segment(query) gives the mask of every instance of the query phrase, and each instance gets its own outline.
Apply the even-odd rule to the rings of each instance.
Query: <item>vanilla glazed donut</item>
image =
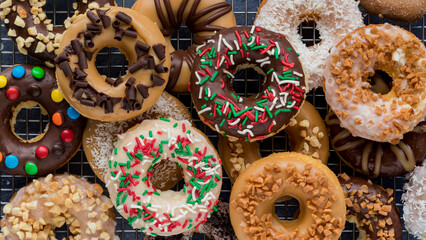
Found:
[[[352,135],[380,142],[389,142],[396,145],[403,137],[404,133],[411,131],[426,115],[426,90],[425,86],[426,80],[426,49],[423,43],[411,33],[398,27],[387,24],[381,25],[371,25],[357,29],[347,36],[332,49],[324,75],[324,84],[326,101],[341,121],[340,125],[352,133]],[[376,70],[381,70],[387,73],[392,79],[392,89],[386,94],[376,93],[370,90],[369,77],[373,76]]]
[[[323,164],[327,164],[329,156],[329,144],[326,127],[320,115],[316,110],[314,106],[307,101],[305,101],[298,115],[292,119],[289,125],[283,130],[288,134],[291,151],[297,152],[308,155],[316,159],[320,159]],[[223,162],[224,168],[232,182],[234,182],[241,172],[247,168],[253,162],[261,158],[259,143],[257,142],[248,142],[240,140],[233,142],[227,137],[219,136],[218,146],[218,150]]]
[[[166,41],[154,23],[144,16],[130,9],[118,7],[112,7],[89,11],[75,20],[64,34],[60,46],[60,52],[55,61],[58,67],[56,72],[59,88],[68,102],[80,113],[92,119],[103,121],[116,121],[130,119],[148,110],[160,96],[166,86],[169,75],[170,57]],[[104,47],[117,47],[124,53],[129,63],[128,70],[125,75],[114,79],[100,75],[96,68],[96,56]]]
[[[305,99],[307,83],[303,72],[303,68],[296,53],[286,38],[268,30],[253,26],[251,27],[238,27],[222,30],[215,34],[213,38],[204,45],[199,47],[197,56],[194,62],[191,79],[190,90],[195,109],[203,122],[222,135],[252,142],[272,136],[287,126],[292,118],[296,116]],[[253,67],[266,76],[261,91],[254,97],[242,97],[236,94],[231,85],[234,78],[233,74],[241,67]]]
[[[390,0],[360,0],[360,5],[366,10],[370,13],[380,16],[380,17],[402,22],[415,22],[423,18],[426,13],[426,0],[419,0],[415,1],[407,0],[400,0],[396,1]]]
[[[65,101],[57,88],[55,75],[52,69],[39,65],[24,64],[22,65],[16,65],[0,73],[0,120],[2,123],[0,126],[1,137],[0,138],[0,170],[15,175],[34,176],[44,176],[58,169],[67,163],[75,154],[79,150],[80,146],[86,119],[79,114]],[[49,121],[43,132],[35,138],[29,140],[21,139],[15,131],[16,120],[17,116],[21,109],[30,109],[38,105],[41,109],[41,114],[49,116]]]
[[[415,168],[415,170],[407,176],[409,180],[404,186],[404,192],[402,196],[403,205],[403,216],[405,225],[410,234],[414,235],[417,239],[426,239],[426,173],[426,161],[423,161],[423,164]]]
[[[186,120],[192,123],[192,118],[190,113],[184,105],[176,98],[164,91],[158,101],[146,112],[134,118],[128,120],[116,122],[103,122],[89,119],[83,134],[83,147],[85,155],[90,166],[99,179],[104,182],[109,173],[108,161],[113,151],[115,142],[121,137],[119,135],[125,132],[132,127],[147,119],[152,119],[167,118],[174,119],[179,121]],[[152,179],[153,184],[160,190],[168,190],[178,182],[182,177],[181,171],[176,165],[169,162],[164,161],[159,164],[155,165],[155,174]]]
[[[341,127],[340,122],[336,115],[331,111],[326,117],[326,122],[329,132],[331,145],[341,160],[354,169],[354,170],[370,177],[393,177],[400,176],[412,171],[416,165],[421,163],[426,157],[426,126],[426,121],[421,122],[411,131],[404,134],[404,138],[397,144],[385,143],[377,142],[359,137],[354,137],[348,130]]]
[[[356,224],[360,232],[358,240],[374,240],[378,239],[395,240],[402,240],[402,225],[399,212],[393,197],[393,189],[384,189],[380,186],[371,182],[370,180],[363,179],[359,177],[349,176],[345,173],[337,176],[344,191],[347,209],[346,215],[347,221]]]
[[[124,137],[117,143],[109,162],[110,170],[110,175],[107,181],[108,191],[118,212],[126,219],[131,226],[153,236],[167,236],[192,232],[208,219],[212,213],[217,210],[218,198],[222,183],[222,177],[221,162],[216,151],[206,136],[186,121],[181,122],[167,119],[159,120],[146,120],[126,132]],[[162,161],[172,161],[182,168],[185,183],[183,189],[177,192],[172,190],[162,191],[155,188],[151,181],[153,166]]]
[[[0,19],[3,20],[8,31],[7,34],[16,42],[18,49],[22,54],[29,55],[44,62],[49,67],[54,67],[54,59],[59,51],[59,45],[63,33],[77,17],[89,10],[116,5],[114,0],[78,0],[73,3],[73,8],[76,10],[73,16],[66,19],[63,26],[53,26],[52,19],[48,19],[45,9],[46,0],[0,0]]]
[[[300,59],[305,69],[305,73],[308,77],[308,82],[309,90],[323,86],[322,83],[323,74],[329,54],[329,49],[333,47],[338,41],[357,28],[364,26],[362,15],[358,7],[358,2],[351,0],[299,0],[293,1],[271,0],[263,0],[259,8],[254,24],[272,31],[285,35],[289,41],[300,54]],[[298,27],[305,21],[315,21],[317,30],[319,30],[321,42],[311,47],[307,47],[302,41],[302,37],[299,33]]]
[[[232,225],[239,240],[256,239],[322,239],[335,240],[339,238],[345,225],[345,204],[343,191],[335,174],[325,165],[309,156],[299,153],[288,152],[273,154],[257,161],[250,165],[237,179],[232,188],[230,200],[230,214]],[[280,221],[275,213],[275,201],[286,196],[295,197],[300,202],[300,213],[297,221]]]
[[[137,0],[132,7],[132,9],[142,13],[156,23],[165,37],[171,52],[171,61],[170,76],[167,87],[168,90],[181,92],[188,91],[188,85],[191,74],[191,69],[196,53],[196,47],[202,44],[212,36],[215,32],[225,28],[236,27],[236,22],[235,17],[232,11],[232,6],[224,0]],[[173,32],[179,29],[183,22],[186,24],[193,35],[194,44],[190,46],[185,50],[175,50],[171,43],[171,36]]]
[[[70,239],[91,239],[116,240],[120,239],[115,234],[116,222],[112,204],[110,199],[102,194],[103,190],[101,186],[97,184],[91,184],[86,179],[67,174],[55,175],[50,174],[43,178],[36,179],[25,187],[16,192],[7,204],[3,208],[4,217],[1,221],[3,235],[0,234],[0,238],[7,240],[30,239],[56,239],[54,230],[67,224],[70,232],[74,235]]]

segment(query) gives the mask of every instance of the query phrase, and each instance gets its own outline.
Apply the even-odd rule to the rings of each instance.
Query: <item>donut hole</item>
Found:
[[[12,109],[12,117],[10,120],[10,125],[13,133],[20,141],[29,143],[32,142],[36,142],[42,138],[48,130],[49,126],[49,116],[45,108],[40,104],[36,102],[32,101],[27,101],[19,104],[19,105]]]
[[[96,68],[100,75],[104,75],[109,77],[114,80],[125,75],[129,64],[125,55],[121,52],[119,48],[113,47],[105,47],[97,54],[96,59]]]
[[[369,87],[370,91],[384,95],[390,92],[392,88],[392,83],[393,79],[392,78],[387,72],[380,70],[376,70],[373,76],[368,79],[369,82],[371,86]]]
[[[275,204],[275,213],[281,221],[294,221],[298,220],[300,213],[299,208],[300,210],[300,204],[298,200],[297,199],[290,196],[285,196],[278,199],[278,200]]]
[[[304,20],[298,27],[298,31],[299,33],[302,37],[302,42],[308,47],[310,47],[320,43],[321,41],[320,37],[320,33],[316,27],[316,22],[312,20]]]
[[[242,65],[238,65],[234,74],[234,78],[230,80],[230,86],[238,96],[249,97],[255,97],[261,90],[264,84],[266,79],[264,71],[260,68],[252,64],[244,64]]]
[[[164,191],[170,190],[179,191],[183,189],[184,182],[182,173],[183,173],[182,168],[178,166],[176,162],[169,161],[163,160],[154,165],[152,171],[153,175],[150,179],[150,181],[155,187],[157,189]]]

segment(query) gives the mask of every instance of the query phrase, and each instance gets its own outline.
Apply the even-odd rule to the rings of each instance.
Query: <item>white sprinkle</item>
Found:
[[[254,109],[259,111],[264,112],[265,110],[264,109],[257,106],[254,106]]]
[[[209,97],[211,97],[211,92],[210,88],[207,88],[207,97],[211,98]]]
[[[251,129],[255,126],[252,125],[247,125],[247,129]]]
[[[196,49],[197,54],[199,50],[205,46],[205,44],[201,44],[203,45],[199,45]],[[208,42],[211,40],[214,42],[214,40],[210,39]]]
[[[207,107],[203,109],[198,112],[198,114],[202,114],[203,113],[211,110],[211,107]]]
[[[290,83],[292,84],[296,84],[294,85],[298,86],[300,85],[299,81],[293,80],[281,80],[283,81],[278,81],[278,84],[281,85]]]
[[[223,69],[223,73],[227,74],[232,78],[234,78],[234,75],[229,72],[230,71],[224,70]]]
[[[235,65],[235,61],[234,63],[233,56],[235,55],[230,55],[230,60],[232,65]]]
[[[234,43],[236,47],[237,51],[241,50],[240,49],[239,45],[237,41],[238,40],[234,40]]]
[[[247,129],[245,129],[241,131],[241,130],[236,131],[238,132],[238,134],[244,135],[248,133],[252,138],[254,135],[254,134],[251,130]]]
[[[215,69],[217,69],[221,67],[225,60],[225,57],[223,56],[222,55],[221,60],[219,64],[219,67],[215,66]]]
[[[303,77],[303,74],[299,73],[300,72],[293,71],[293,74],[299,77]]]
[[[196,82],[196,85],[199,85],[202,80],[198,72],[196,71],[195,70],[195,74],[198,80],[198,82]]]
[[[215,128],[217,132],[221,132],[218,125],[216,124],[215,123]]]
[[[228,124],[232,126],[233,126],[239,123],[241,119],[239,118],[236,119],[236,120],[231,123]]]
[[[203,88],[201,85],[199,92],[199,99],[202,99]]]
[[[261,62],[268,61],[269,59],[269,57],[264,57],[266,58],[256,60],[256,62],[260,63]]]
[[[221,35],[220,33],[218,43],[217,52],[220,52],[221,50],[222,37],[222,33]]]
[[[251,29],[250,34],[253,34],[255,29],[255,25],[253,25]]]
[[[225,106],[223,110],[223,114],[225,114],[227,110],[227,109],[229,106],[229,102],[226,102]]]
[[[295,106],[296,102],[295,100],[293,103],[292,101],[292,104],[285,107],[288,108],[293,108],[291,107]]]
[[[225,38],[223,38],[222,41],[227,48],[229,48],[229,50],[233,51],[233,47],[227,42]]]
[[[268,61],[264,61],[266,62],[262,62],[260,65],[260,67],[262,67],[267,64],[270,64],[272,62]]]

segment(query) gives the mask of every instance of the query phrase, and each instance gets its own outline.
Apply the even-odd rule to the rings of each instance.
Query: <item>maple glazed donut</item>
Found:
[[[291,119],[297,114],[305,98],[307,84],[302,66],[298,59],[298,55],[292,48],[289,42],[283,37],[268,30],[253,26],[254,27],[239,27],[231,28],[220,31],[204,46],[199,48],[197,57],[193,65],[190,90],[194,105],[201,119],[210,127],[223,135],[248,141],[254,141],[266,138],[275,134],[289,124]],[[254,97],[242,97],[236,94],[231,85],[234,78],[233,74],[241,67],[250,67],[254,65],[258,71],[265,73],[265,81],[259,94]]]
[[[59,88],[68,102],[82,114],[92,119],[103,121],[114,121],[125,120],[136,116],[148,110],[160,96],[166,86],[169,75],[170,57],[166,41],[154,23],[144,16],[130,9],[117,7],[112,7],[89,11],[84,15],[77,18],[64,34],[61,42],[59,55],[55,60],[58,67],[56,72]],[[125,75],[114,79],[100,75],[96,68],[96,56],[104,47],[117,47],[124,53],[129,63],[128,70]]]
[[[235,17],[232,11],[232,6],[223,0],[137,0],[131,8],[145,15],[157,24],[163,34],[166,38],[171,54],[171,61],[170,76],[167,89],[180,92],[184,91],[188,91],[188,85],[191,74],[191,69],[196,53],[196,47],[202,44],[209,39],[215,32],[225,28],[236,27],[236,22]],[[171,43],[171,37],[174,31],[178,30],[182,23],[186,23],[189,29],[194,36],[193,39],[194,44],[188,47],[187,50],[175,50]]]
[[[58,169],[69,161],[79,149],[86,119],[79,114],[65,101],[57,88],[54,70],[38,65],[23,64],[25,65],[16,65],[0,73],[0,119],[3,124],[0,127],[1,136],[0,139],[0,170],[10,174],[27,176],[34,175],[42,176],[52,172]],[[43,133],[30,140],[25,140],[19,137],[14,128],[17,116],[21,109],[32,108],[38,105],[41,109],[41,113],[45,115],[49,115],[49,122]]]
[[[69,226],[69,230],[74,236],[70,239],[91,239],[118,240],[119,238],[115,234],[116,223],[113,209],[113,205],[108,197],[102,195],[103,190],[101,186],[97,184],[91,184],[86,179],[67,174],[57,175],[50,174],[43,178],[36,179],[25,187],[20,189],[3,208],[4,217],[1,223],[4,238],[9,240],[26,239],[55,239],[55,228],[61,228],[65,223]]]
[[[160,120],[146,120],[126,132],[124,137],[118,142],[109,162],[110,172],[107,182],[109,193],[118,212],[126,219],[131,226],[153,236],[167,236],[194,231],[215,211],[222,183],[222,177],[221,162],[216,151],[206,136],[186,121],[181,122],[167,119]],[[171,161],[177,164],[182,170],[185,182],[182,190],[177,192],[172,190],[162,191],[155,188],[151,181],[153,167],[161,161]]]
[[[348,130],[341,127],[340,122],[336,115],[331,111],[326,118],[326,123],[328,127],[330,135],[330,141],[331,145],[340,158],[348,165],[359,172],[370,177],[393,177],[400,176],[412,171],[416,165],[422,162],[426,156],[426,151],[425,147],[426,141],[426,121],[421,122],[411,131],[404,134],[404,138],[397,144],[385,143],[377,142],[353,136]]]
[[[125,132],[136,125],[147,119],[171,118],[179,121],[186,120],[192,123],[192,118],[190,113],[187,109],[178,99],[167,93],[163,92],[158,101],[146,112],[134,118],[128,120],[115,122],[103,122],[89,119],[83,134],[83,146],[86,157],[92,169],[100,180],[104,182],[109,172],[108,160],[113,152],[115,142],[120,138],[120,134]],[[151,179],[154,185],[160,190],[169,189],[177,183],[182,177],[181,171],[174,163],[163,161],[165,164],[157,164],[160,168],[153,171],[156,173]]]
[[[350,131],[352,135],[380,142],[398,143],[405,133],[410,131],[421,121],[426,117],[426,90],[425,86],[426,62],[426,49],[423,43],[411,33],[398,27],[387,24],[382,25],[371,25],[357,29],[346,37],[331,50],[331,55],[324,74],[324,81],[325,95],[327,102],[341,121],[340,125]],[[392,89],[387,94],[375,93],[369,89],[371,85],[368,79],[374,75],[376,70],[385,71],[392,79]]]
[[[237,237],[241,240],[252,239],[339,239],[345,224],[345,205],[343,191],[336,176],[327,166],[307,155],[291,152],[272,154],[253,163],[238,177],[232,188],[230,200],[230,215],[232,224]],[[300,202],[300,213],[297,221],[280,221],[275,213],[275,201],[286,196],[295,197]]]
[[[362,15],[358,7],[358,1],[348,0],[303,0],[293,1],[271,0],[263,0],[259,7],[254,24],[272,31],[285,35],[289,41],[300,54],[300,59],[305,69],[305,73],[308,77],[309,90],[322,86],[322,79],[327,60],[330,55],[329,50],[350,32],[360,27],[364,26]],[[315,21],[316,27],[320,34],[319,38],[321,42],[308,48],[303,41],[298,27],[305,21]]]
[[[426,0],[412,1],[408,1],[402,0],[398,1],[386,0],[360,0],[360,5],[366,10],[370,13],[380,16],[380,17],[402,22],[415,22],[423,18],[424,14],[426,14]]]
[[[283,130],[288,134],[291,150],[297,152],[308,155],[314,158],[322,161],[322,163],[327,164],[329,156],[329,141],[327,135],[327,129],[320,115],[316,110],[314,106],[307,101],[305,101],[300,110],[299,114],[291,120],[290,124]],[[233,142],[227,137],[219,136],[218,149],[223,162],[223,165],[231,181],[234,182],[241,172],[247,168],[253,162],[261,158],[260,153],[259,142],[248,142],[240,140]]]
[[[29,55],[44,62],[48,67],[54,67],[54,59],[57,55],[59,51],[59,45],[63,33],[77,17],[89,10],[102,7],[115,6],[115,0],[78,0],[73,3],[73,6],[76,10],[73,16],[66,19],[63,26],[54,26],[52,19],[48,19],[45,9],[46,0],[2,0],[0,4],[0,18],[4,21],[5,25],[8,30],[8,34],[16,43],[19,51],[24,54]]]

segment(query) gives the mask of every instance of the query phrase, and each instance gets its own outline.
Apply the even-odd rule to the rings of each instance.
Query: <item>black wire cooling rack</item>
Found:
[[[22,110],[18,115],[15,130],[22,139],[32,139],[43,131],[49,120],[48,116],[42,115],[39,108]],[[7,35],[7,30],[1,22],[0,40],[0,63],[2,72],[15,64],[32,63],[37,63],[37,61],[20,53],[14,43]],[[97,62],[99,73],[115,77],[127,68],[127,63],[124,56],[116,48],[105,49],[98,55]],[[248,96],[255,94],[261,89],[261,77],[253,70],[248,69],[237,72],[233,86],[238,94]],[[0,188],[1,212],[13,194],[33,179],[29,177],[15,176],[0,172]],[[69,162],[55,173],[67,172],[85,177],[92,182],[104,185],[95,175],[88,164],[82,149]],[[232,4],[238,25],[252,25],[255,18],[260,0],[227,0]],[[73,14],[72,0],[47,0],[46,8],[48,17],[53,20],[54,25],[62,25],[65,19]],[[412,23],[401,24],[386,20],[363,12],[365,24],[376,24],[387,22],[400,26],[413,33],[425,43],[425,19]],[[289,147],[286,134],[283,132],[261,142],[261,156],[266,156],[274,152],[288,151]],[[407,181],[403,177],[383,178],[374,179],[373,182],[387,188],[394,189],[394,197],[401,214],[402,210],[401,198],[403,185]],[[217,134],[201,122],[193,108],[191,98],[189,93],[174,94],[184,103],[191,112],[194,119],[195,126],[205,132],[212,142],[217,146]],[[117,212],[117,235],[122,239],[143,239],[143,233],[133,229]],[[304,41],[307,46],[320,42],[318,32],[315,28],[315,23],[303,23],[299,28]],[[323,91],[319,89],[309,93],[307,100],[312,103],[324,119],[328,110]],[[172,41],[176,48],[185,48],[192,44],[190,32],[186,26],[182,26],[180,30],[174,33]],[[276,203],[276,212],[280,218],[290,220],[298,206],[297,201],[291,201]],[[344,172],[350,175],[357,175],[353,170],[339,160],[335,152],[331,150],[330,159],[328,165],[336,174]],[[347,223],[340,239],[349,240],[355,240],[358,236],[358,232],[354,224]],[[228,201],[231,189],[231,184],[228,177],[223,177],[224,181],[220,198],[224,201]],[[64,226],[56,231],[57,238],[61,239],[70,235],[68,228]],[[117,5],[130,8],[136,0],[117,0]],[[403,239],[414,239],[404,228]],[[199,234],[194,234],[194,239],[208,239],[207,237]]]

